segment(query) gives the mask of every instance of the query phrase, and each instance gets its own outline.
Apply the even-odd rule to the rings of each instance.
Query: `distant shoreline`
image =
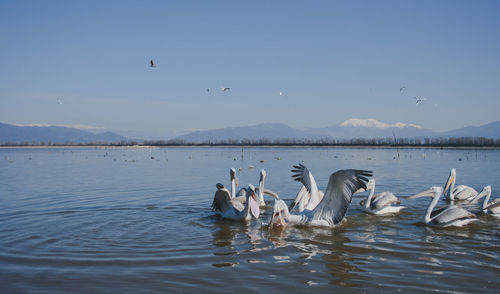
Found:
[[[383,145],[379,146],[375,145],[325,145],[307,144],[285,145],[274,144],[252,145],[210,145],[204,144],[196,145],[192,144],[180,145],[174,145],[0,145],[0,149],[62,149],[66,148],[83,149],[87,148],[94,149],[146,149],[169,148],[197,148],[201,147],[206,148],[282,148],[316,148],[349,149],[428,149],[451,150],[500,150],[500,146],[431,146],[427,145],[417,146],[389,146]]]

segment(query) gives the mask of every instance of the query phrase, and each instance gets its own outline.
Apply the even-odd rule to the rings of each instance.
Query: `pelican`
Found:
[[[375,179],[370,179],[366,186],[370,193],[366,200],[362,200],[360,203],[364,212],[377,215],[382,215],[386,214],[397,213],[406,207],[403,206],[393,206],[392,204],[400,205],[400,201],[393,193],[389,192],[384,192],[374,195],[375,187]]]
[[[292,175],[296,181],[300,181],[303,185],[301,189],[296,196],[295,200],[291,203],[289,207],[289,211],[292,211],[296,206],[299,213],[306,209],[311,210],[315,208],[322,199],[324,195],[323,191],[319,190],[317,186],[316,182],[312,174],[305,165],[301,164],[292,166],[296,168],[291,171],[297,174]],[[311,189],[307,189],[308,186]],[[306,182],[307,184],[303,183]]]
[[[317,206],[312,210],[305,210],[297,214],[290,214],[286,203],[282,200],[275,200],[272,216],[269,223],[270,227],[276,226],[297,225],[302,225],[325,226],[332,227],[340,223],[343,219],[351,202],[353,193],[362,187],[366,188],[367,176],[372,176],[372,171],[349,169],[347,170],[339,170],[331,175],[323,198]],[[311,191],[311,187],[308,180],[302,180],[308,190]]]
[[[156,67],[156,65],[151,58],[150,63],[150,67],[152,68]]]
[[[221,184],[219,182],[216,186],[217,188],[212,205],[212,209],[223,218],[235,220],[243,220],[248,221],[252,219],[252,217],[257,219],[259,217],[260,213],[258,202],[258,199],[255,193],[255,189],[253,185],[249,184],[248,189],[251,192],[246,195],[246,201],[245,205],[231,199],[230,192]]]
[[[231,199],[237,198],[236,197],[236,189],[239,185],[237,175],[236,177],[236,172],[235,168],[231,168],[230,171],[231,189]]]
[[[455,187],[456,176],[456,172],[455,168],[452,168],[444,189],[445,199],[450,201],[457,200],[472,200],[479,194],[474,188],[464,185],[460,185]]]
[[[481,208],[484,213],[488,213],[496,216],[500,216],[500,198],[498,198],[489,203],[488,203],[490,199],[491,195],[491,186],[489,185],[487,186],[486,186],[478,196],[476,199],[482,198],[483,196],[487,196],[484,200]]]
[[[454,226],[460,227],[466,225],[470,223],[478,220],[474,214],[468,211],[463,208],[455,206],[451,206],[447,207],[440,212],[436,214],[432,215],[433,210],[440,198],[443,192],[443,188],[435,186],[430,188],[430,189],[412,196],[408,197],[408,199],[413,199],[423,197],[431,197],[433,198],[427,209],[427,211],[424,219],[426,224],[431,225],[443,227]]]
[[[264,200],[264,196],[265,194],[271,196],[276,199],[280,199],[279,198],[278,194],[268,189],[264,188],[264,182],[267,174],[265,170],[261,168],[259,184],[258,188],[256,188],[256,192],[258,196],[259,200],[259,206],[265,208],[266,204]],[[248,194],[247,188],[243,188],[238,191],[238,193],[236,199],[237,200],[244,204],[246,200],[246,194]]]

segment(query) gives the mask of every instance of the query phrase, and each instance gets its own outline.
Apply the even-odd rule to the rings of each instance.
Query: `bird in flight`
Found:
[[[427,100],[427,98],[415,97],[414,97],[416,104],[418,104],[422,103],[422,102]]]
[[[221,90],[223,91],[227,91],[231,89],[228,87],[222,87]]]
[[[405,91],[406,87],[407,86],[404,86],[400,87],[400,93],[402,93],[404,89]]]
[[[281,90],[279,93],[280,96],[283,96],[283,92]]]
[[[61,99],[59,98],[58,97],[58,102],[61,106],[63,104]]]
[[[150,63],[150,67],[152,68],[156,67],[156,65],[151,58]]]

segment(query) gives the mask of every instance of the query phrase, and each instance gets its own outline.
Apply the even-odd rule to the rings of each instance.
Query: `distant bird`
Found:
[[[223,91],[227,91],[231,89],[228,87],[222,87],[221,90]]]
[[[61,106],[63,104],[61,99],[58,98],[58,102]]]
[[[152,59],[150,61],[150,67],[152,68],[156,67],[156,65]]]
[[[406,87],[407,86],[404,86],[400,87],[400,93],[403,92],[404,89],[405,91]]]
[[[417,106],[418,104],[422,103],[422,102],[427,100],[427,98],[415,97],[414,98],[416,101]]]
[[[207,88],[206,91],[209,92],[210,90],[211,89]]]
[[[279,93],[280,96],[283,96],[283,92],[281,90]]]

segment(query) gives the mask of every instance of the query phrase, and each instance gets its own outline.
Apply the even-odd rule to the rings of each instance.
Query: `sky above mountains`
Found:
[[[500,99],[500,3],[495,1],[189,1],[14,1],[0,1],[0,117],[2,122],[17,124],[79,125],[92,130],[111,130],[132,138],[167,138],[197,129],[210,129],[270,122],[280,122],[295,127],[321,127],[338,124],[350,118],[373,118],[388,124],[399,122],[410,123],[438,131],[488,123],[499,119]],[[416,105],[416,97],[428,99]],[[148,67],[151,58],[158,67]]]

